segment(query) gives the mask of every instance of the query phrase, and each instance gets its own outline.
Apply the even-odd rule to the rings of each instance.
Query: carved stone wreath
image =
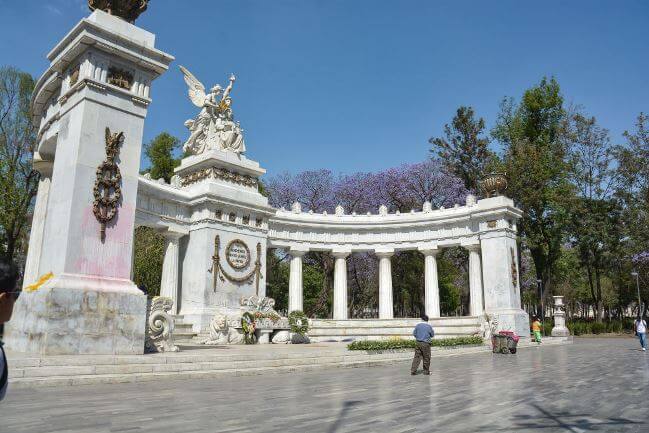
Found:
[[[105,128],[105,138],[106,160],[99,165],[96,171],[96,179],[93,191],[94,198],[93,207],[93,212],[101,227],[100,232],[101,241],[105,241],[106,224],[112,220],[117,214],[119,202],[122,194],[121,189],[121,174],[118,166],[115,160],[119,153],[119,147],[124,138],[123,132],[111,134],[109,127]]]
[[[233,269],[240,270],[244,269],[248,267],[250,263],[251,257],[250,251],[247,245],[242,240],[238,239],[234,239],[227,244],[226,251],[226,260]],[[236,247],[241,247],[245,252],[245,259],[242,264],[237,263],[232,260],[232,249]]]

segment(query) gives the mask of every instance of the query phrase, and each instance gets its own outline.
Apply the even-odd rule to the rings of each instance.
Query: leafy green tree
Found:
[[[153,179],[164,178],[167,183],[174,174],[174,168],[180,165],[180,159],[173,158],[173,152],[178,149],[180,143],[179,139],[166,132],[162,132],[149,143],[145,147],[145,154],[150,161],[151,165],[148,171]]]
[[[29,109],[34,83],[33,77],[12,67],[1,67],[0,72],[0,254],[5,260],[14,261],[25,254],[31,207],[38,188],[39,174],[32,169],[32,157],[36,143],[36,132],[31,121]]]
[[[573,191],[568,177],[569,171],[566,138],[566,126],[567,114],[563,107],[563,100],[558,83],[553,79],[543,78],[539,84],[525,91],[520,102],[516,103],[511,99],[505,99],[502,104],[498,120],[492,134],[504,147],[503,163],[507,173],[509,184],[508,195],[512,197],[524,213],[519,223],[518,228],[533,259],[538,279],[542,280],[547,293],[551,293],[553,268],[559,258],[569,219],[569,209],[572,201]]]
[[[134,238],[134,281],[137,286],[141,288],[145,288],[148,296],[155,296],[159,295],[160,291],[162,271],[164,256],[165,241],[162,235],[151,228],[142,226],[135,229]]]
[[[485,123],[483,118],[475,119],[473,107],[460,106],[450,124],[446,124],[444,128],[444,137],[432,138],[428,140],[433,146],[432,152],[436,153],[449,172],[453,173],[461,179],[468,190],[477,191],[480,178],[484,175],[489,163],[495,156],[489,149],[489,138],[484,135]]]
[[[592,298],[592,303],[597,320],[602,320],[603,287],[602,282],[609,268],[612,253],[616,250],[621,238],[620,225],[620,210],[613,198],[616,178],[613,166],[613,151],[607,130],[598,126],[594,117],[588,118],[576,113],[570,121],[570,146],[569,150],[570,170],[570,177],[577,193],[571,212],[570,237],[571,242],[578,252],[581,265],[586,272],[587,280]]]

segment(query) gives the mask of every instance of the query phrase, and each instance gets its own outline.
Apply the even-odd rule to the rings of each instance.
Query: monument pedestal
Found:
[[[15,306],[14,317],[7,327],[6,344],[14,351],[52,355],[75,354],[142,354],[144,345],[146,306],[146,297],[130,280],[98,278],[79,275],[64,274],[53,278],[36,291],[22,293]]]

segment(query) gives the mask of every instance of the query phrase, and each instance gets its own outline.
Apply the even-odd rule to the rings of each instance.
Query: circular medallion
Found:
[[[250,251],[246,244],[241,240],[235,239],[228,243],[226,250],[226,259],[229,265],[233,268],[237,270],[241,270],[246,268],[250,265],[251,256]]]

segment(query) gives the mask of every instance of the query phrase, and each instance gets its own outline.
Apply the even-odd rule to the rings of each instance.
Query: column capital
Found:
[[[170,227],[165,227],[161,232],[162,235],[167,239],[172,239],[177,240],[184,236],[189,234],[189,231],[178,228]]]
[[[343,259],[348,257],[351,253],[351,251],[349,250],[333,250],[332,252],[331,250],[331,255],[338,259]]]
[[[392,249],[378,249],[374,251],[375,255],[380,258],[389,258],[393,256],[396,250]]]
[[[53,168],[53,161],[44,160],[37,151],[35,152],[33,158],[32,163],[34,170],[40,173],[42,177],[51,177]]]
[[[436,247],[432,248],[428,247],[419,247],[418,249],[420,253],[421,253],[425,256],[437,256],[441,251],[442,250]]]
[[[471,252],[479,252],[481,248],[481,247],[479,243],[474,243],[476,244],[466,244],[462,245],[462,247]]]
[[[302,257],[307,253],[310,251],[307,249],[299,248],[289,248],[288,253],[291,257]]]

